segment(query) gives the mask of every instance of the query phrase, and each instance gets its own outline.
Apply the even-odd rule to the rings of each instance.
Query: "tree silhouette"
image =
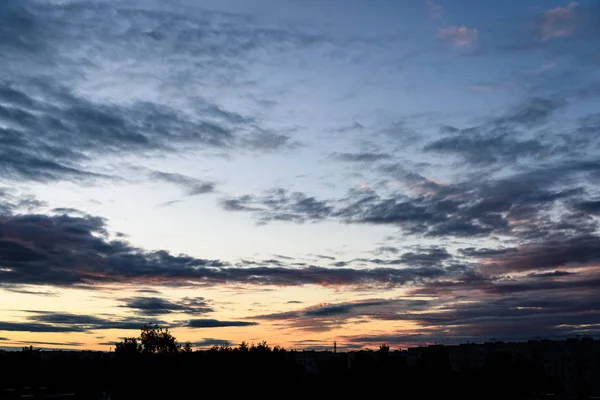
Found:
[[[389,353],[389,349],[390,349],[388,344],[387,343],[383,343],[385,344],[380,345],[380,347],[378,351],[381,356],[387,356]]]
[[[151,354],[175,353],[178,352],[181,346],[177,343],[177,339],[169,332],[168,328],[165,329],[161,328],[157,325],[145,325],[142,329],[140,337],[142,348],[142,353]]]
[[[286,349],[285,348],[278,345],[275,345],[273,348],[273,352],[276,353],[285,353],[286,351]]]
[[[138,342],[138,338],[125,338],[120,342],[116,344],[115,353],[131,354],[137,354],[141,352],[141,346]]]
[[[271,348],[270,347],[267,343],[266,341],[262,341],[255,346],[254,344],[251,346],[250,351],[253,351],[259,353],[267,353],[271,352]]]
[[[192,353],[193,351],[191,342],[187,341],[181,349],[182,352],[187,353]]]
[[[248,352],[249,350],[248,344],[244,341],[242,341],[238,347],[238,350],[241,352]]]
[[[141,329],[141,333],[139,338],[125,338],[120,342],[116,344],[115,352],[119,353],[134,354],[140,353],[147,354],[154,354],[175,353],[179,352],[181,345],[178,343],[176,338],[166,329],[161,328],[157,325],[144,325]],[[191,342],[190,344],[190,351],[191,349]]]

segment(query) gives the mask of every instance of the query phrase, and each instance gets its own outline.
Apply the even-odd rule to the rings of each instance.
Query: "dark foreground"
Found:
[[[192,399],[258,395],[296,398],[301,396],[342,398],[373,397],[416,399],[591,399],[599,394],[597,341],[592,350],[583,352],[583,357],[593,364],[581,366],[578,359],[564,368],[580,368],[573,373],[575,382],[564,382],[564,377],[549,372],[548,363],[538,356],[525,357],[513,351],[497,351],[482,358],[477,354],[477,347],[463,347],[464,358],[457,359],[457,352],[448,347],[437,346],[396,352],[383,348],[379,351],[365,351],[348,353],[275,351],[268,348],[255,351],[243,351],[226,347],[203,351],[168,354],[122,354],[95,352],[58,352],[30,351],[0,352],[0,398],[111,399]],[[481,362],[476,365],[470,359]]]

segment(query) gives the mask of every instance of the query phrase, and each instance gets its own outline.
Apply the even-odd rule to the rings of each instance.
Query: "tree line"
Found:
[[[556,381],[548,380],[537,361],[500,354],[479,370],[454,371],[450,367],[447,350],[442,347],[429,349],[417,363],[409,365],[404,358],[395,356],[384,343],[374,352],[339,353],[317,358],[316,370],[308,368],[298,360],[309,355],[260,342],[256,344],[243,342],[234,347],[227,345],[213,346],[207,351],[193,351],[191,342],[180,344],[168,330],[155,325],[145,325],[138,337],[125,338],[117,344],[115,353],[92,353],[86,358],[75,352],[0,352],[0,389],[17,386],[52,386],[77,393],[79,398],[97,399],[97,392],[109,391],[113,400],[140,398],[146,399],[224,397],[263,395],[276,395],[280,397],[317,396],[346,397],[354,398],[364,393],[366,397],[382,397],[419,398],[504,399],[534,398],[531,393],[557,393],[561,390]],[[315,356],[327,354],[318,352]]]
[[[164,354],[187,353],[193,352],[193,347],[191,342],[187,341],[183,345],[179,343],[175,336],[171,334],[168,328],[163,328],[157,325],[146,324],[141,329],[140,337],[131,337],[123,338],[120,342],[116,343],[115,352],[119,354]],[[209,348],[209,352],[215,352],[226,353],[230,352],[251,353],[282,353],[287,351],[285,348],[278,345],[271,347],[266,341],[262,341],[256,344],[243,341],[236,347],[228,345],[214,345]]]

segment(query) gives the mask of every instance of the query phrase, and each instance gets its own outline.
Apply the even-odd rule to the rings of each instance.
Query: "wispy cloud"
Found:
[[[426,0],[427,5],[429,10],[430,17],[433,19],[438,19],[442,17],[444,13],[444,10],[442,6],[436,3],[432,0]]]
[[[192,346],[195,347],[203,348],[215,346],[228,346],[233,344],[230,340],[222,339],[209,338],[205,338],[203,339],[198,341],[192,342]]]
[[[209,301],[201,297],[192,298],[186,297],[176,302],[157,297],[134,297],[120,300],[125,303],[122,307],[128,308],[136,311],[142,315],[159,315],[171,313],[182,313],[194,315],[204,314],[213,312],[214,310],[211,306]]]
[[[207,328],[230,327],[242,327],[258,325],[259,324],[255,322],[243,321],[226,321],[211,319],[193,319],[195,320],[190,320],[186,326],[190,328]]]
[[[27,311],[31,314],[27,317],[25,322],[8,322],[0,321],[0,330],[5,331],[32,332],[84,332],[109,329],[124,329],[139,330],[144,324],[156,322],[164,324],[165,321],[136,319],[129,318],[113,319],[104,318],[96,316],[46,311]]]
[[[572,2],[565,7],[557,7],[547,11],[544,15],[543,21],[540,32],[541,37],[544,41],[554,37],[560,37],[567,36],[573,33],[577,26],[577,19],[576,12],[577,2]]]
[[[448,42],[457,48],[466,48],[470,47],[476,43],[478,39],[478,33],[477,29],[473,28],[469,28],[464,25],[460,26],[451,26],[444,28],[438,29],[437,33],[437,37],[440,39]]]
[[[187,196],[192,196],[214,192],[216,184],[211,181],[205,181],[177,173],[171,173],[159,171],[155,171],[149,176],[154,180],[158,180],[179,186],[186,191]]]

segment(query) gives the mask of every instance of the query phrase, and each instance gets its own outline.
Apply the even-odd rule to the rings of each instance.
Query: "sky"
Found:
[[[111,0],[2,0],[0,10],[0,349],[25,347],[111,350],[120,339],[137,335],[142,324],[156,323],[197,347],[262,341],[292,349],[358,349],[388,344],[394,349],[428,344],[600,336],[600,47],[600,6],[596,1],[518,0],[256,0],[157,1]]]

